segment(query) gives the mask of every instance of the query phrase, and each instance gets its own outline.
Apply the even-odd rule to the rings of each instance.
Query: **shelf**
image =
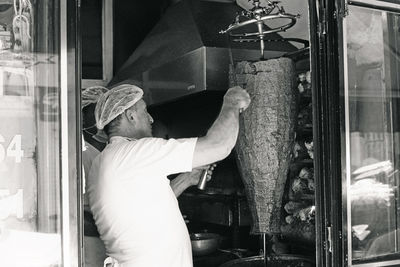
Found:
[[[300,159],[298,160],[296,159],[291,162],[290,165],[297,165],[295,166],[302,165],[313,165],[314,161],[313,159],[309,158],[305,159]]]
[[[301,201],[305,201],[310,203],[308,204],[314,204],[315,202],[315,194],[301,194],[289,193],[289,195],[287,199],[290,201],[297,201],[295,202]]]
[[[230,201],[234,199],[246,199],[245,195],[232,188],[232,189],[207,188],[206,188],[205,190],[190,189],[185,192],[183,192],[181,196],[183,197],[187,197],[201,199],[206,199],[224,201]]]
[[[305,141],[309,142],[313,140],[313,129],[309,127],[303,128],[305,127],[300,127],[302,128],[298,128],[295,132],[296,132],[296,136],[295,140],[298,141]]]
[[[308,106],[311,102],[311,94],[310,96],[306,96],[303,94],[302,94],[298,97],[298,101],[297,103],[299,111]]]

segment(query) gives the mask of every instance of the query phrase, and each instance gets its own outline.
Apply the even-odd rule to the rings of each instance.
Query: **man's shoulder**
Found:
[[[140,147],[145,146],[162,148],[163,147],[169,148],[187,144],[192,143],[196,143],[197,138],[173,138],[167,139],[155,137],[145,137],[147,138],[143,138],[136,140],[135,146],[136,145]]]
[[[177,148],[183,146],[189,145],[189,143],[195,144],[196,138],[166,139],[155,137],[146,137],[144,138],[130,140],[126,139],[121,141],[108,144],[101,154],[103,158],[109,160],[109,158],[115,159],[115,157],[123,156],[124,157],[129,156],[129,154],[135,154],[136,156],[140,155],[146,157],[150,156],[149,154],[154,155],[160,153],[165,153],[162,151],[168,150],[168,151],[176,147]]]
[[[119,156],[123,156],[127,154],[135,153],[139,150],[143,150],[144,147],[150,147],[155,146],[160,142],[162,142],[162,140],[158,140],[161,138],[155,138],[151,137],[149,138],[133,139],[129,139],[119,140],[118,142],[114,142],[107,145],[104,150],[100,154],[102,158],[107,160],[114,159]]]

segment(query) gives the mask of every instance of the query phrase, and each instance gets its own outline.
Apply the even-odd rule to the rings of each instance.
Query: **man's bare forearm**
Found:
[[[231,150],[234,146],[236,142],[238,134],[239,128],[239,111],[237,108],[223,105],[220,113],[218,117],[208,131],[206,137],[211,140],[211,143],[217,144],[225,148],[227,154],[229,154]]]
[[[189,178],[189,173],[182,173],[172,180],[170,181],[170,185],[176,197],[178,197],[189,187],[193,185],[191,180]]]
[[[195,153],[193,161],[193,167],[195,167],[210,164],[221,160],[228,156],[235,144],[238,135],[239,125],[239,109],[229,106],[223,105],[220,114],[206,134],[206,136],[199,138],[195,149]]]
[[[238,136],[239,126],[239,110],[245,110],[250,103],[250,97],[246,91],[239,87],[235,87],[229,89],[225,95],[222,107],[219,115],[204,137],[199,137],[195,149],[192,166],[196,167],[213,163],[221,160],[228,156],[235,144]]]

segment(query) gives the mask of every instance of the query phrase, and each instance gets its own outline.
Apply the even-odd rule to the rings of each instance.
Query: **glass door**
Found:
[[[347,258],[349,266],[400,266],[400,241],[399,236],[400,210],[399,193],[400,178],[399,173],[400,161],[400,67],[400,16],[396,9],[400,10],[400,6],[391,1],[349,1],[348,12],[343,21],[344,89],[344,124],[342,128],[345,144],[342,150],[342,155],[344,164],[343,169],[344,228],[347,233]]]
[[[0,2],[0,266],[77,266],[79,250],[78,219],[79,160],[77,160],[77,148],[80,142],[75,133],[80,122],[76,98],[76,81],[75,74],[68,74],[77,70],[68,62],[75,62],[75,51],[67,39],[77,32],[67,24],[67,8],[72,15],[70,19],[75,19],[75,1],[62,1],[5,0]]]

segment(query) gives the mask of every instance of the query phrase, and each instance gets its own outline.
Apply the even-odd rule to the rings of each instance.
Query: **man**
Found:
[[[221,111],[218,117],[204,137],[166,140],[152,137],[152,118],[148,113],[143,98],[143,92],[139,87],[124,84],[111,89],[99,99],[95,112],[97,128],[108,136],[110,142],[103,151],[94,161],[88,179],[88,189],[89,201],[99,232],[107,250],[108,255],[117,260],[120,266],[149,267],[192,267],[191,243],[188,232],[178,206],[177,200],[167,178],[168,174],[188,172],[197,167],[208,165],[223,159],[229,155],[236,142],[238,131],[239,110],[245,110],[251,102],[247,92],[239,87],[230,88],[225,95]]]
[[[82,97],[83,137],[82,143],[83,145],[82,153],[83,173],[83,182],[85,186],[85,175],[88,176],[91,166],[93,161],[104,147],[103,141],[104,142],[108,141],[101,138],[94,139],[93,137],[95,133],[96,125],[95,123],[94,112],[96,104],[101,95],[102,95],[109,90],[107,88],[100,86],[92,86],[83,90],[81,95]],[[104,261],[106,258],[106,251],[103,243],[100,239],[88,205],[87,195],[84,193],[84,218],[85,234],[84,238],[85,260],[85,267],[95,267],[102,266]],[[190,173],[184,173],[179,175],[171,181],[171,187],[174,193],[177,197],[185,190],[192,185],[196,185],[203,170],[195,170]],[[210,180],[214,166],[209,167],[207,179]]]
[[[81,94],[82,104],[83,131],[82,136],[83,136],[82,145],[83,185],[87,184],[84,178],[88,176],[93,160],[105,146],[92,138],[92,137],[95,132],[92,130],[96,129],[94,114],[95,106],[100,96],[109,90],[107,88],[100,86],[93,86],[84,89]],[[103,243],[98,236],[97,230],[93,222],[92,216],[88,205],[87,194],[85,194],[85,186],[83,187],[84,193],[84,248],[85,256],[84,261],[86,267],[95,267],[102,266],[105,258],[107,257],[105,248]]]
[[[100,152],[105,146],[92,138],[95,132],[93,134],[93,130],[96,129],[94,113],[95,106],[100,96],[109,90],[107,88],[100,86],[93,86],[84,89],[81,94],[82,102],[83,133],[83,153],[82,158],[84,169],[84,176],[89,174],[90,168],[93,160]]]

